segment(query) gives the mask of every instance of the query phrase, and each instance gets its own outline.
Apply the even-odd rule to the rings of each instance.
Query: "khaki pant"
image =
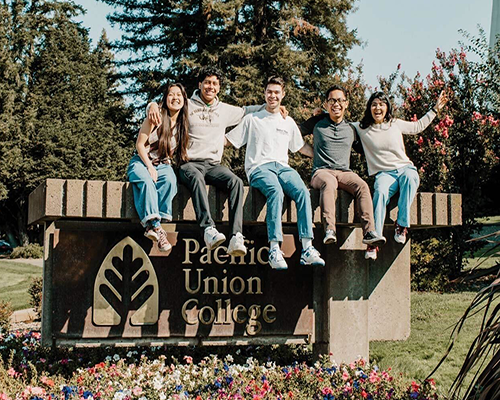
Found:
[[[375,230],[372,199],[369,188],[366,182],[360,178],[357,174],[351,171],[344,171],[328,169],[318,169],[313,176],[311,182],[312,187],[320,190],[320,204],[322,212],[322,218],[325,229],[330,229],[335,231],[335,210],[337,194],[338,189],[344,190],[354,196],[356,212],[359,216],[363,227],[363,233]]]

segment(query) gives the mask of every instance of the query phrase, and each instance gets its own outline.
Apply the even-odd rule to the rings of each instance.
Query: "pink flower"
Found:
[[[334,393],[332,389],[328,387],[326,387],[322,389],[322,394],[325,395],[331,394],[333,395]]]
[[[442,142],[440,142],[436,137],[434,140],[434,147],[436,148],[442,146]]]
[[[342,375],[342,379],[345,381],[349,380],[350,378],[350,376],[345,370]]]
[[[186,362],[188,364],[192,364],[193,362],[193,358],[190,356],[184,356],[184,358],[183,358]]]
[[[448,132],[448,128],[444,128],[441,133],[441,136],[445,138],[448,138],[449,136]]]
[[[13,400],[5,393],[0,393],[0,400]]]
[[[54,381],[46,376],[42,376],[41,378],[41,382],[46,385],[50,387],[53,387],[54,385]]]
[[[414,114],[411,119],[411,121],[416,122],[418,119],[416,114]]]
[[[372,383],[377,383],[381,381],[381,379],[376,371],[372,370],[369,375],[369,381]]]
[[[473,111],[472,121],[476,120],[480,120],[482,117],[482,116],[479,112],[475,111]]]
[[[12,378],[16,378],[20,376],[22,374],[16,371],[11,367],[7,372],[9,376],[14,377]]]
[[[132,391],[132,394],[135,396],[140,396],[142,393],[142,388],[136,386]]]
[[[424,141],[422,136],[421,135],[417,141],[417,143],[419,146],[423,146],[422,145]]]
[[[444,126],[449,127],[453,125],[454,121],[449,115],[446,115],[442,122],[443,122]]]

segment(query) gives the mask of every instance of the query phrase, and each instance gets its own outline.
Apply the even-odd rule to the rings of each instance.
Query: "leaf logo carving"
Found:
[[[133,311],[130,320],[131,325],[152,325],[158,321],[159,309],[159,295],[158,280],[152,264],[148,256],[140,246],[130,237],[126,237],[113,247],[107,255],[100,267],[94,283],[93,310],[93,324],[100,326],[113,326],[120,325],[123,319],[127,317],[130,311]]]

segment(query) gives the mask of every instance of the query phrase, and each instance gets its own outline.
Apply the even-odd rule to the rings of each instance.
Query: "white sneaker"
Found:
[[[334,230],[328,229],[327,229],[325,233],[325,238],[324,236],[323,243],[326,244],[333,244],[337,242],[337,238]]]
[[[226,238],[224,234],[218,232],[216,228],[214,227],[208,227],[205,229],[204,236],[204,240],[208,250],[212,250],[216,248],[224,242]]]
[[[406,241],[406,236],[408,232],[407,228],[396,224],[394,238],[396,242],[400,244],[404,244]]]
[[[378,247],[369,245],[365,253],[365,259],[377,260]]]
[[[303,249],[302,252],[300,262],[301,265],[312,265],[323,266],[325,265],[325,261],[320,257],[320,253],[312,246],[310,246],[306,249]]]
[[[285,254],[278,248],[273,248],[269,253],[269,263],[272,268],[278,270],[283,270],[288,268],[288,266],[283,256]]]
[[[244,243],[244,239],[243,235],[239,232],[238,232],[231,238],[227,252],[229,255],[234,256],[245,256],[247,253],[247,249]]]

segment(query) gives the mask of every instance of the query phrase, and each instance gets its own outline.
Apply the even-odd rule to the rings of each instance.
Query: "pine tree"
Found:
[[[299,106],[323,93],[335,75],[343,76],[350,65],[347,55],[348,50],[359,43],[355,31],[347,29],[346,17],[353,9],[354,0],[289,1],[239,0],[171,0],[147,1],[125,0],[101,0],[117,9],[109,18],[112,23],[118,24],[125,33],[115,45],[116,49],[130,52],[130,58],[121,64],[128,68],[124,75],[130,82],[129,92],[145,100],[157,97],[168,79],[180,80],[191,90],[197,86],[192,74],[200,65],[213,64],[219,66],[228,77],[228,82],[222,93],[232,102],[241,105],[262,102],[263,82],[270,74],[279,74],[289,81],[287,104],[291,109]]]
[[[0,200],[0,217],[7,229],[15,233],[20,243],[24,244],[28,241],[27,230],[27,200],[29,193],[47,178],[108,179],[123,179],[132,148],[130,125],[132,115],[120,95],[116,93],[117,79],[105,34],[95,49],[91,49],[87,30],[71,20],[83,10],[71,2],[29,2],[13,2],[2,9],[9,23],[6,47],[18,66],[13,93],[15,100],[12,107],[5,107],[1,110],[0,119],[8,122],[8,145],[2,147],[3,154],[0,163],[0,183],[5,189],[7,197]],[[24,50],[19,54],[16,43],[22,42]]]

